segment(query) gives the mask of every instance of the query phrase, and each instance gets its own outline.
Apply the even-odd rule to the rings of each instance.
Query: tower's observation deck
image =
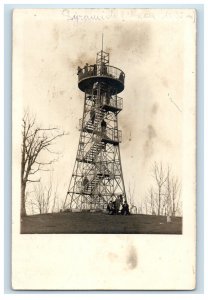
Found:
[[[81,91],[86,92],[86,90],[91,89],[95,83],[104,83],[111,87],[112,91],[112,93],[114,89],[116,94],[121,93],[124,89],[124,84],[125,76],[124,72],[120,69],[115,67],[108,64],[108,56],[107,58],[105,57],[109,54],[102,51],[98,54],[97,60],[95,65],[90,65],[86,64],[83,68],[79,68],[78,71],[78,86]],[[99,55],[103,57],[99,58]]]

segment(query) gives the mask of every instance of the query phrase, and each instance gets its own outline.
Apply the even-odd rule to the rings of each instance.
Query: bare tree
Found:
[[[45,199],[45,194],[43,185],[40,183],[36,185],[34,191],[34,196],[35,196],[32,204],[36,207],[36,212],[37,210],[39,214],[47,213],[48,211],[48,206],[47,199]],[[49,189],[49,195],[50,193],[50,187]]]
[[[22,132],[22,146],[21,169],[21,216],[26,216],[26,188],[28,183],[33,182],[38,182],[41,180],[36,176],[39,171],[48,171],[51,164],[57,160],[57,158],[46,161],[39,160],[40,154],[46,151],[50,154],[58,154],[50,149],[53,143],[57,138],[62,136],[66,133],[60,131],[58,128],[41,128],[37,125],[35,117],[31,117],[27,111],[23,117]]]
[[[131,184],[129,181],[128,187],[128,191],[127,198],[130,205],[130,212],[133,213],[137,214],[137,207],[134,203],[135,191],[135,184],[134,182],[133,189]]]
[[[55,186],[53,183],[52,177],[50,177],[50,180],[48,184],[44,185],[43,184],[42,182],[39,182],[35,185],[34,190],[34,196],[32,202],[30,203],[33,207],[33,212],[35,207],[36,214],[38,212],[39,214],[52,213],[56,211],[57,209],[57,193],[58,187],[57,183]]]
[[[147,192],[145,197],[144,204],[146,209],[146,213],[151,214],[163,215],[168,216],[175,216],[176,214],[181,215],[180,206],[180,194],[181,186],[177,177],[173,176],[171,169],[169,165],[165,167],[160,163],[155,162],[152,169],[152,173],[153,181],[154,185],[151,186]]]
[[[157,214],[159,215],[161,214],[161,210],[163,195],[163,188],[167,179],[167,175],[161,162],[159,164],[155,162],[152,171],[152,175],[154,179],[156,184],[157,200],[158,205],[157,210]]]
[[[169,216],[171,215],[171,173],[169,165],[167,168],[165,187],[164,185],[164,192],[163,196],[164,196],[163,200],[162,211],[162,215]]]
[[[175,213],[180,213],[179,210],[180,189],[181,186],[178,179],[171,174],[170,169],[168,166],[167,174],[167,178],[165,186],[164,203],[163,201],[166,211],[165,215],[171,216],[175,216],[177,214]]]
[[[156,214],[156,204],[154,192],[152,185],[151,187],[148,191],[148,199],[150,203],[151,214],[154,215]]]
[[[171,180],[171,212],[172,216],[175,216],[176,214],[180,215],[182,214],[180,210],[180,201],[181,185],[179,182],[178,178],[174,177],[172,177]]]
[[[51,198],[52,203],[51,212],[52,213],[56,211],[59,211],[59,205],[57,199],[58,199],[57,195],[58,185],[57,183],[56,186],[52,195],[52,200]]]
[[[35,209],[33,203],[33,199],[32,195],[34,192],[34,190],[29,191],[27,190],[25,194],[26,204],[26,209],[28,210],[33,214],[35,213]]]
[[[144,202],[145,212],[145,214],[149,214],[149,208],[148,199],[146,198]]]
[[[153,186],[152,186],[148,189],[140,209],[142,213],[153,215],[157,214],[156,213],[158,203],[157,202],[157,197],[155,196],[155,192]]]

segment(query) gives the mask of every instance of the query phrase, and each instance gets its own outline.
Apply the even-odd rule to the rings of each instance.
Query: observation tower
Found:
[[[89,65],[87,64],[83,67],[78,67],[78,87],[84,94],[84,102],[83,115],[79,122],[80,135],[77,153],[75,162],[64,205],[64,208],[82,210],[95,209],[105,209],[108,203],[119,198],[123,201],[127,200],[124,183],[119,145],[122,141],[122,132],[118,128],[118,114],[122,111],[123,105],[123,100],[119,95],[124,89],[124,85],[125,75],[123,71],[113,66],[109,65],[109,53],[102,50],[97,53],[95,65]]]

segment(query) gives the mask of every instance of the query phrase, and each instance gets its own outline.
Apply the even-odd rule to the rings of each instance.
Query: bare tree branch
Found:
[[[31,180],[27,179],[27,182],[40,182],[40,179],[36,180]]]
[[[41,182],[35,186],[35,194],[34,192],[35,199],[34,201],[36,208],[40,214],[54,212],[55,210],[57,199],[58,182],[55,186],[55,188],[53,188],[54,184],[53,181],[52,174],[51,172],[49,182],[45,185]]]
[[[58,154],[51,149],[55,140],[67,134],[56,127],[40,128],[36,123],[36,118],[31,116],[28,111],[26,111],[23,118],[22,123],[22,147],[21,170],[21,214],[22,216],[26,215],[26,210],[25,205],[26,199],[25,195],[27,183],[34,182],[39,182],[41,179],[31,179],[31,176],[36,176],[39,171],[49,171],[50,169],[41,168],[41,166],[47,165],[49,166],[56,162],[57,158],[52,159],[48,161],[41,161],[40,155],[44,150],[52,154]]]
[[[179,182],[178,178],[173,176],[171,169],[169,165],[164,168],[162,163],[155,162],[152,168],[152,172],[151,172],[153,180],[154,185],[150,187],[150,188],[147,192],[144,202],[146,209],[146,213],[150,213],[153,214],[170,216],[181,215],[180,202],[180,190],[181,186]]]

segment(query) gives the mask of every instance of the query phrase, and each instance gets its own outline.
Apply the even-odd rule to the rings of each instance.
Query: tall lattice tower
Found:
[[[122,137],[121,130],[118,130],[118,113],[122,110],[123,104],[122,98],[117,95],[124,90],[124,83],[125,75],[123,71],[113,66],[109,66],[109,54],[102,50],[97,54],[96,63],[93,65],[86,64],[83,68],[78,67],[78,87],[84,94],[84,105],[83,116],[79,123],[80,129],[80,137],[76,159],[67,194],[64,207],[66,208],[89,209],[95,209],[97,208],[104,209],[110,200],[114,201],[119,197],[126,201],[126,195],[122,170],[119,143],[121,143]]]

